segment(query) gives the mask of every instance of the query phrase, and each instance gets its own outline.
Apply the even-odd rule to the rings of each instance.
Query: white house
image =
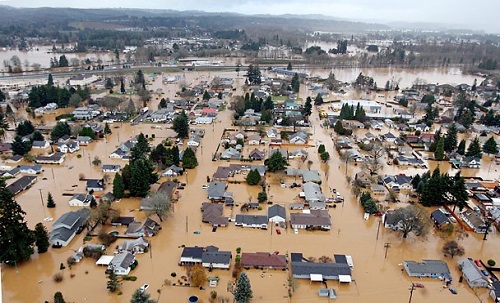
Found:
[[[41,173],[43,170],[41,165],[20,165],[19,168],[20,173],[27,174],[32,174],[32,175]]]
[[[77,211],[71,212],[67,212],[57,219],[53,225],[52,230],[49,235],[49,240],[50,244],[56,247],[67,246],[75,236],[78,233],[82,230],[87,221],[90,216],[90,209],[82,209]]]
[[[102,172],[107,173],[118,173],[121,169],[121,165],[102,165]]]
[[[74,194],[68,202],[70,206],[74,206],[81,207],[89,206],[92,199],[92,195],[86,194]]]
[[[191,136],[188,140],[187,144],[190,146],[199,146],[200,144],[201,139],[199,135],[195,134]]]
[[[32,146],[32,148],[39,149],[44,149],[50,147],[50,145],[48,141],[33,141]]]
[[[116,275],[127,275],[131,272],[131,267],[135,260],[135,256],[132,254],[128,252],[123,252],[116,255],[115,256],[110,263],[108,267],[108,270],[112,270]]]
[[[269,222],[275,223],[278,224],[282,223],[283,225],[286,221],[286,209],[282,206],[276,204],[268,208],[268,218]]]
[[[253,215],[237,214],[235,220],[235,226],[248,227],[254,228],[267,229],[268,227],[268,217],[263,215]]]
[[[63,153],[73,153],[79,150],[80,149],[80,145],[78,141],[67,141],[69,142],[64,142],[58,143],[58,150]]]
[[[248,137],[248,144],[251,145],[259,145],[260,143],[260,139],[261,139],[260,135],[252,135]]]

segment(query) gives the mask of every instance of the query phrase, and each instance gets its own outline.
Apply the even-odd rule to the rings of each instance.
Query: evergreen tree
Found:
[[[300,88],[300,81],[299,77],[297,73],[295,73],[291,81],[292,90],[296,93],[298,93]]]
[[[65,301],[61,292],[56,292],[54,295],[54,303],[66,303],[66,301]]]
[[[312,111],[312,101],[310,97],[308,96],[306,99],[306,101],[303,110],[303,114],[307,117],[311,115]]]
[[[26,120],[20,123],[19,123],[16,129],[16,134],[22,137],[25,136],[32,134],[35,130],[35,128],[30,120]]]
[[[47,208],[55,208],[56,206],[55,202],[51,193],[49,191],[47,198]]]
[[[498,152],[498,147],[496,142],[493,136],[492,136],[484,143],[483,148],[483,152],[484,152],[491,155],[492,154],[497,154]]]
[[[164,98],[163,97],[160,101],[159,105],[159,109],[166,108],[167,108],[167,100]]]
[[[126,91],[125,88],[124,80],[122,77],[120,80],[120,91],[123,95]]]
[[[316,151],[320,154],[324,153],[326,150],[325,146],[323,145],[325,144],[320,144],[318,148],[318,151]]]
[[[246,303],[250,302],[250,301],[253,296],[253,291],[252,291],[250,282],[245,272],[242,272],[239,277],[237,283],[236,289],[234,293],[234,296],[237,303]]]
[[[24,219],[25,213],[17,202],[13,200],[13,195],[6,187],[4,180],[0,180],[0,246],[2,251],[0,255],[0,263],[6,263],[13,266],[18,264],[23,261],[27,261],[34,252],[33,246],[35,239],[33,232],[28,227]]]
[[[14,139],[14,140],[11,144],[11,148],[14,155],[18,155],[23,156],[28,153],[31,149],[31,146],[29,142],[23,142],[23,140],[21,136],[17,135]]]
[[[90,207],[92,208],[96,208],[97,206],[98,205],[96,200],[92,194],[92,189],[90,193],[92,195],[91,200],[89,204]]]
[[[257,185],[261,181],[261,177],[260,174],[257,169],[253,169],[255,170],[250,170],[246,178],[246,181],[248,185]]]
[[[475,138],[471,143],[468,148],[466,154],[466,156],[472,157],[476,157],[481,158],[482,156],[481,146],[479,141],[478,137],[475,137]]]
[[[264,102],[263,105],[263,109],[266,110],[270,110],[274,109],[274,104],[272,100],[272,97],[270,96],[268,96]]]
[[[120,287],[120,283],[117,276],[114,272],[112,269],[108,275],[107,288],[109,291],[114,293],[114,292],[118,291]]]
[[[437,144],[436,149],[436,150],[434,153],[434,157],[436,161],[440,161],[444,160],[444,138],[440,138],[440,139]]]
[[[452,123],[445,137],[444,138],[444,151],[449,153],[453,151],[457,146],[458,139],[457,138],[457,134],[458,132],[455,123]]]
[[[198,162],[196,156],[194,152],[191,148],[186,148],[183,155],[182,162],[182,167],[185,169],[190,169],[195,168],[198,164]]]
[[[150,172],[147,165],[146,160],[140,158],[132,163],[130,168],[131,172],[131,176],[130,181],[129,188],[131,196],[138,197],[145,197],[149,191],[150,185]]]
[[[154,303],[157,301],[150,299],[150,294],[147,293],[138,289],[133,293],[131,300],[130,299],[130,303]]]
[[[51,73],[50,75],[49,73],[48,78],[47,86],[52,87],[54,84],[53,77]]]
[[[150,149],[149,143],[144,134],[141,132],[137,137],[137,142],[131,150],[131,157],[130,161],[132,162],[140,158],[146,159],[149,155]]]
[[[178,116],[174,118],[173,123],[173,128],[177,133],[177,137],[182,139],[188,137],[189,131],[189,124],[188,117],[184,110],[178,115]]]
[[[270,158],[265,161],[265,165],[267,166],[267,170],[270,172],[274,172],[282,170],[284,170],[287,164],[287,161],[285,157],[277,150],[270,157]]]
[[[113,182],[113,194],[117,200],[123,198],[125,190],[125,185],[124,185],[122,176],[118,173],[116,173]]]
[[[131,172],[131,166],[128,164],[127,164],[123,167],[122,172],[122,176],[123,182],[125,189],[129,189],[130,188]]]
[[[210,95],[206,89],[203,94],[203,100],[207,100],[206,101],[210,100]]]
[[[37,250],[39,254],[47,252],[48,249],[50,245],[49,240],[47,229],[46,230],[45,226],[40,222],[36,224],[34,232],[35,241],[36,247],[37,245]]]
[[[315,106],[316,105],[320,105],[323,104],[323,99],[320,93],[319,92],[314,101]]]
[[[330,159],[330,155],[329,152],[326,151],[320,154],[321,161],[322,160],[324,162],[328,161]]]
[[[145,83],[145,78],[143,73],[142,70],[139,69],[136,74],[135,77],[135,81],[134,81],[136,85],[140,85],[144,91],[146,88]]]
[[[60,138],[66,135],[71,135],[71,127],[65,122],[58,122],[51,132],[51,137],[52,141],[56,141]]]
[[[105,123],[104,132],[106,134],[111,134],[112,132],[110,128],[108,123],[107,122]]]
[[[289,71],[293,70],[293,68],[291,62],[289,62],[287,66],[287,70]]]
[[[175,165],[179,166],[180,160],[180,152],[178,146],[175,146],[171,148],[172,154],[172,161]]]
[[[467,189],[464,178],[461,175],[460,171],[455,174],[455,175],[451,181],[452,185],[449,191],[451,198],[450,204],[454,204],[453,212],[455,211],[455,207],[459,208],[460,212],[466,207],[468,199],[468,194]]]
[[[461,155],[464,155],[465,153],[466,145],[466,141],[463,139],[462,139],[459,144],[457,148],[457,153]]]

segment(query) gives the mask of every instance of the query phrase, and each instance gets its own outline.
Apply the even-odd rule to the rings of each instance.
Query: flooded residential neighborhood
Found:
[[[498,62],[500,40],[493,34],[472,31],[408,30],[381,24],[298,17],[235,16],[218,13],[108,9],[102,10],[35,8],[41,17],[66,12],[62,20],[46,20],[28,10],[5,6],[8,27],[0,25],[0,195],[0,302],[206,302],[216,303],[235,302],[500,302],[500,153],[500,78]]]

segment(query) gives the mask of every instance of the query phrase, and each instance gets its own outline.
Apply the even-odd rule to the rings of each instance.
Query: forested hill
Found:
[[[103,22],[120,25],[124,27],[139,26],[137,27],[184,25],[200,26],[213,30],[244,28],[248,26],[278,26],[291,29],[342,32],[355,32],[371,30],[383,30],[389,28],[385,25],[337,20],[331,17],[319,15],[285,15],[281,16],[265,15],[244,15],[232,13],[211,13],[199,11],[148,10],[138,9],[84,9],[62,8],[15,8],[7,6],[0,6],[2,12],[2,22],[0,28],[15,27],[28,28],[35,24],[40,25],[39,30],[62,27],[63,31],[70,22]]]

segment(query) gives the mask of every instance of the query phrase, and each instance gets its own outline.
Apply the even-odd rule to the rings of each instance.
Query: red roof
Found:
[[[241,258],[241,265],[244,267],[259,267],[269,268],[282,269],[287,267],[287,263],[285,255],[280,255],[272,254],[265,252],[258,252],[256,253],[242,253]]]

